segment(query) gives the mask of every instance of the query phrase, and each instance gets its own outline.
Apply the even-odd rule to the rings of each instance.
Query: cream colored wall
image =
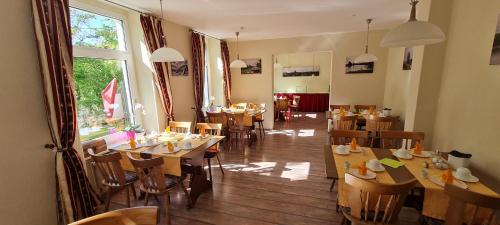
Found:
[[[46,119],[41,81],[34,35],[32,18],[31,1],[27,0],[11,1],[0,8],[0,15],[7,19],[0,20],[0,26],[8,31],[3,33],[0,37],[0,65],[0,102],[2,106],[0,113],[0,123],[3,127],[0,131],[0,139],[2,156],[0,160],[0,211],[1,224],[24,225],[51,225],[56,224],[56,208],[54,162],[54,156],[52,152],[42,147],[51,141]]]
[[[265,103],[269,106],[273,106],[273,98],[272,94],[273,88],[273,79],[272,75],[273,71],[273,55],[288,53],[323,51],[329,51],[333,52],[332,63],[332,73],[330,99],[330,104],[375,104],[381,107],[383,102],[388,49],[379,47],[380,41],[386,31],[375,31],[370,33],[370,52],[375,54],[380,59],[375,64],[374,74],[345,74],[345,63],[346,57],[359,55],[363,52],[366,32],[341,33],[326,35],[291,38],[250,41],[240,42],[240,58],[262,58],[262,74],[258,75],[241,75],[238,69],[232,69],[232,76],[233,82],[232,93],[232,98],[238,101],[252,101],[260,103]],[[236,47],[235,42],[230,42],[230,52],[231,60],[236,59]],[[271,128],[273,124],[272,120],[267,119],[265,122],[265,128]],[[272,118],[272,107],[268,107],[267,118]]]
[[[330,81],[332,66],[332,56],[331,52],[309,52],[305,53],[300,53],[282,54],[275,56],[275,62],[277,58],[279,64],[283,66],[282,68],[274,68],[274,93],[292,92],[293,93],[329,93]],[[284,68],[289,67],[305,67],[308,66],[319,66],[320,70],[319,76],[286,77],[282,76]]]
[[[500,157],[498,146],[498,142],[500,119],[499,115],[500,107],[500,96],[498,92],[500,85],[500,65],[493,66],[489,64],[490,57],[494,35],[500,10],[500,2],[496,0],[483,0],[480,5],[476,1],[462,0],[454,0],[450,7],[452,11],[442,79],[436,119],[434,127],[434,146],[442,150],[448,151],[453,149],[457,149],[473,153],[472,163],[484,172],[494,177],[498,182],[500,178],[500,172],[498,164]]]
[[[406,120],[405,119],[406,109],[406,105],[408,93],[408,89],[410,85],[411,70],[404,70],[402,69],[404,54],[404,48],[393,48],[389,49],[387,65],[387,72],[385,84],[384,99],[384,106],[392,109],[391,113],[394,115],[399,115],[402,121]]]

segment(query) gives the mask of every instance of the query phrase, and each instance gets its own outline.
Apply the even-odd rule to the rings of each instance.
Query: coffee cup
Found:
[[[341,154],[344,154],[349,152],[349,151],[346,146],[342,145],[340,145],[336,147],[336,151]]]
[[[462,168],[457,168],[456,172],[456,176],[461,179],[470,180],[468,179],[472,178],[472,174],[470,170],[468,168],[460,167]]]
[[[409,154],[407,150],[405,149],[399,149],[395,152],[397,156],[405,157],[409,156]]]
[[[376,170],[381,168],[382,166],[378,160],[376,159],[372,159],[367,162],[367,166],[372,169],[376,169]]]
[[[185,148],[187,149],[191,149],[192,148],[192,144],[191,141],[186,141],[184,145]]]

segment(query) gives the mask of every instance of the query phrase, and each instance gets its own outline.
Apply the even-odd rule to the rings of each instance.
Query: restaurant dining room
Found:
[[[500,0],[218,0],[17,0],[2,2],[0,52],[1,151],[0,166],[0,224],[29,225],[338,225],[400,224],[406,225],[500,225],[500,93]]]

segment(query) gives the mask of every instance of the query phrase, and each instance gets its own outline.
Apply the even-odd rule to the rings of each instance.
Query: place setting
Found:
[[[375,179],[377,176],[375,172],[371,171],[368,166],[366,162],[367,161],[361,161],[361,163],[359,165],[351,166],[351,164],[347,161],[346,160],[344,165],[347,172],[348,173],[359,178],[369,180]],[[370,165],[373,166],[373,163]]]

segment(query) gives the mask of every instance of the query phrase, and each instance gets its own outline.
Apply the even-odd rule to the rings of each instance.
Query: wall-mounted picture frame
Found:
[[[175,62],[171,62],[170,64],[172,75],[173,76],[188,76],[189,72],[188,67],[188,63],[186,59],[185,61]]]
[[[404,70],[411,70],[412,66],[413,56],[413,47],[406,47],[404,51],[404,56],[402,68]]]
[[[345,69],[345,73],[348,74],[356,74],[369,73],[373,73],[374,69],[374,62],[360,63],[355,63],[354,60],[357,57],[353,56],[348,56],[350,57],[346,57]]]
[[[495,33],[494,38],[491,55],[490,61],[490,65],[500,65],[500,14],[499,14]]]
[[[259,59],[256,58],[252,59],[241,59],[246,63],[247,67],[245,68],[241,68],[241,74],[244,75],[257,74],[261,74],[262,72],[262,65],[260,57]]]
[[[282,76],[285,77],[292,77],[311,76],[319,76],[320,74],[320,67],[318,66],[304,66],[302,67],[284,67],[282,70]]]

